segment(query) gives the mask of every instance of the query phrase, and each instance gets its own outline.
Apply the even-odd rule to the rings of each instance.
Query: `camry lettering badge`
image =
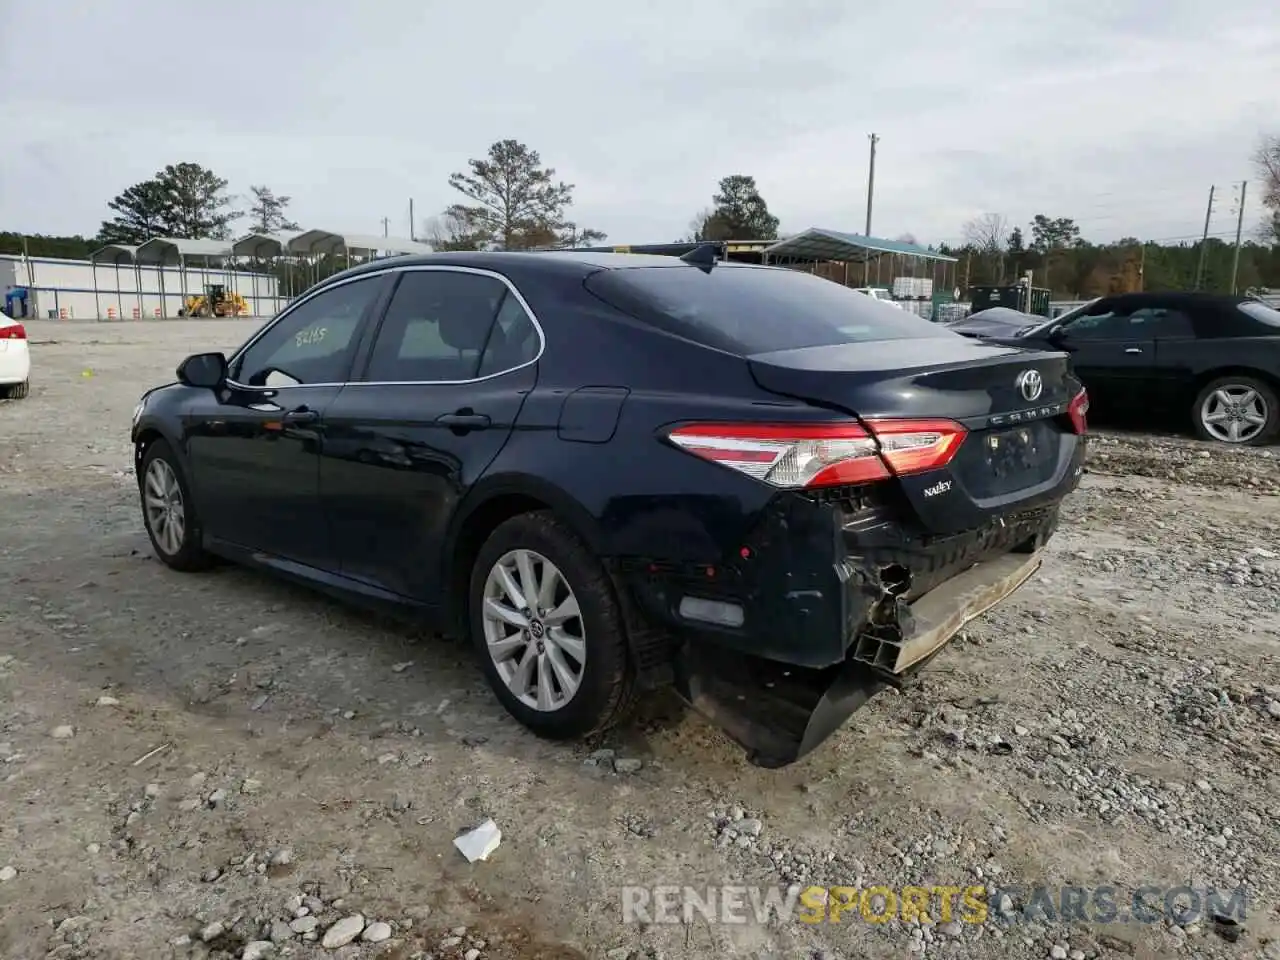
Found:
[[[1024,400],[1028,402],[1033,402],[1039,398],[1043,390],[1043,382],[1040,373],[1032,368],[1019,373],[1016,384]]]

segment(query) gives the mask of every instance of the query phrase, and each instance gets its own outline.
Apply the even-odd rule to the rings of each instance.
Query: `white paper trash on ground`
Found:
[[[454,839],[454,845],[466,857],[469,862],[484,861],[499,846],[502,836],[501,831],[493,819],[488,819],[478,827]]]

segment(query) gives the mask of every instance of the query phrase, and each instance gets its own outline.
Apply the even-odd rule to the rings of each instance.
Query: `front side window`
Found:
[[[500,305],[507,292],[505,284],[494,277],[458,271],[405,271],[396,289],[374,343],[365,379],[377,382],[457,382],[475,378]]]
[[[1120,339],[1124,340],[1189,337],[1193,335],[1192,325],[1188,317],[1180,311],[1157,306],[1109,310],[1080,317],[1067,326],[1067,331],[1071,337],[1085,339]]]
[[[287,313],[241,355],[233,371],[233,379],[246,385],[272,387],[304,384],[339,383],[347,379],[357,343],[357,333],[362,319],[376,298],[384,277],[368,277],[343,284],[315,295]]]
[[[1087,313],[1077,317],[1065,325],[1064,332],[1072,338],[1087,339],[1124,339],[1135,335],[1130,328],[1130,313],[1126,310],[1099,306]]]

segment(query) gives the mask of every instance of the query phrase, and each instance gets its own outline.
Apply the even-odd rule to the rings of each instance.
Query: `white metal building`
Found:
[[[24,310],[27,317],[74,319],[135,319],[178,316],[187,296],[204,294],[207,285],[221,285],[244,298],[252,316],[272,316],[299,290],[286,290],[282,297],[276,275],[262,272],[262,262],[282,259],[311,268],[311,277],[301,285],[316,281],[316,262],[320,257],[339,258],[347,265],[383,255],[427,253],[432,247],[410,240],[309,230],[286,235],[249,234],[233,241],[153,238],[138,246],[115,244],[96,250],[87,261],[0,255],[0,297],[8,310]],[[246,259],[259,265],[259,273],[238,268]]]
[[[281,304],[276,277],[218,268],[136,263],[133,259],[134,247],[115,247],[96,252],[94,261],[0,255],[0,297],[16,289],[24,289],[27,317],[74,319],[130,319],[177,316],[186,295],[204,294],[205,285],[220,284],[245,296],[253,316],[272,316]],[[17,301],[6,297],[11,305]]]

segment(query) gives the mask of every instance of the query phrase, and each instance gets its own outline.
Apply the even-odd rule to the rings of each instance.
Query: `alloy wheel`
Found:
[[[152,460],[147,469],[144,480],[144,505],[147,524],[158,546],[169,556],[177,554],[182,548],[185,537],[185,508],[181,488],[174,470],[166,460],[158,458]]]
[[[1206,431],[1217,440],[1228,443],[1245,443],[1255,438],[1267,425],[1269,412],[1266,399],[1255,389],[1245,384],[1224,384],[1205,397],[1200,410],[1201,421]]]
[[[572,700],[581,684],[587,656],[584,624],[575,594],[561,571],[545,557],[531,550],[516,549],[503,555],[493,566],[485,582],[482,613],[486,647],[499,676],[512,695],[529,708],[544,712],[558,711]]]

